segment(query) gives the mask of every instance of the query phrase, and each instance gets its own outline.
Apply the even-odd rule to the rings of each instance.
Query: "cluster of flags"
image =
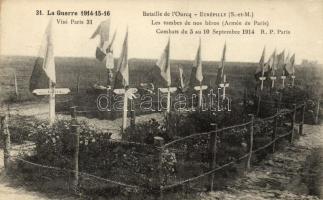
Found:
[[[179,70],[180,86],[182,92],[186,91],[190,88],[200,91],[200,100],[202,95],[202,90],[206,90],[207,86],[202,86],[203,79],[202,52],[201,41],[200,37],[198,47],[190,77],[188,80],[184,75],[184,70],[182,65],[177,66]],[[111,63],[111,65],[106,65],[108,69],[111,68],[115,68],[112,66],[113,60],[113,56],[112,45],[115,37],[115,33],[110,43],[109,38],[110,20],[105,21],[101,22],[91,37],[94,38],[98,35],[100,35],[100,39],[99,44],[96,50],[96,58],[102,62],[106,59],[106,63]],[[167,92],[168,96],[177,89],[171,88],[172,81],[171,80],[170,50],[171,42],[169,38],[165,47],[159,59],[157,60],[156,65],[160,72],[160,76],[166,84],[166,88],[163,91]],[[117,74],[121,74],[122,78],[122,83],[121,85],[125,88],[129,86],[129,77],[128,54],[128,30],[127,30],[118,63],[115,69]],[[224,73],[224,69],[226,57],[226,43],[223,49],[221,61],[218,71],[218,75],[216,80],[216,84],[218,88],[222,87],[228,87],[228,84],[224,84],[226,81],[226,77]],[[116,77],[114,86],[112,88],[117,87],[119,81]],[[111,53],[111,57],[107,56]]]
[[[204,79],[203,72],[202,51],[201,42],[201,38],[199,38],[199,42],[196,55],[193,64],[189,80],[186,80],[184,73],[183,66],[178,64],[180,83],[180,88],[182,92],[187,91],[190,87],[199,92],[199,106],[203,105],[202,99],[203,93],[201,92],[209,87],[206,85],[202,85],[203,79]],[[161,76],[167,83],[167,87],[170,88],[171,84],[170,61],[170,40],[168,40],[167,44],[160,58],[156,64],[160,70]],[[225,89],[230,85],[226,81],[226,76],[224,72],[225,63],[226,57],[226,42],[224,46],[220,65],[218,69],[218,73],[216,81],[216,88],[223,88],[223,99],[225,99]],[[168,90],[168,96],[171,94]]]
[[[279,78],[280,79],[282,80],[282,86],[284,89],[285,85],[285,79],[289,76],[292,80],[292,86],[294,86],[295,72],[295,54],[293,54],[290,58],[289,53],[285,58],[285,50],[278,54],[276,52],[276,48],[274,51],[269,57],[266,63],[265,60],[266,48],[264,47],[259,63],[259,67],[257,69],[255,73],[255,77],[256,79],[260,84],[260,90],[263,90],[265,81],[270,81],[271,88],[275,88],[275,82],[277,82]]]
[[[123,89],[113,91],[119,94],[124,94],[125,105],[128,99],[131,99],[132,93],[136,92],[136,88],[129,88],[129,75],[128,52],[128,27],[125,35],[119,59],[116,67],[114,64],[113,45],[116,35],[116,30],[111,39],[109,38],[110,28],[110,18],[100,23],[90,38],[101,37],[95,53],[96,58],[101,62],[103,62],[108,70],[114,70],[121,75]],[[40,88],[49,88],[49,93],[55,100],[55,92],[56,79],[52,30],[52,22],[51,20],[46,29],[44,39],[41,46],[39,56],[35,63],[30,82],[30,91]],[[271,88],[275,87],[275,83],[281,78],[283,87],[284,87],[286,77],[292,78],[292,85],[294,85],[295,73],[295,54],[285,56],[285,50],[278,54],[275,49],[266,62],[265,59],[266,49],[264,48],[259,62],[259,66],[256,71],[255,76],[260,83],[260,89],[263,89],[265,81],[271,81]],[[202,105],[202,91],[208,88],[202,84],[203,80],[203,70],[202,53],[201,38],[200,38],[190,78],[186,79],[184,75],[184,70],[182,65],[178,65],[180,82],[180,86],[183,92],[189,88],[194,88],[194,90],[199,91],[199,104]],[[170,37],[160,57],[156,63],[156,65],[160,71],[160,75],[166,83],[167,88],[158,88],[163,92],[167,93],[168,97],[168,112],[170,101],[170,93],[174,92],[177,88],[171,88],[170,49],[171,44]],[[216,88],[223,88],[223,98],[225,98],[225,89],[230,86],[226,79],[225,71],[226,53],[227,48],[226,43],[224,45],[216,79]],[[127,115],[126,111],[127,107],[125,107],[125,119]]]

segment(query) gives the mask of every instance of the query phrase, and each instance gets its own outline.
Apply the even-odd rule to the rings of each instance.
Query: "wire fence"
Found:
[[[38,153],[37,145],[33,143],[24,144],[17,147],[10,147],[10,134],[8,130],[8,116],[1,117],[1,125],[4,144],[4,155],[5,169],[9,169],[10,162],[15,161],[38,168],[70,174],[67,177],[72,180],[73,190],[79,193],[79,189],[89,185],[89,178],[98,185],[103,184],[113,185],[134,190],[156,191],[161,195],[166,191],[185,184],[195,184],[203,187],[206,185],[213,191],[214,179],[214,175],[219,171],[244,161],[244,170],[248,170],[253,163],[252,159],[262,152],[268,153],[274,153],[280,140],[285,137],[292,143],[297,132],[295,131],[296,123],[296,116],[300,115],[298,135],[302,135],[304,120],[305,104],[300,104],[290,109],[286,109],[278,110],[276,114],[262,119],[252,117],[247,122],[240,124],[211,131],[193,134],[165,143],[163,138],[155,137],[154,145],[111,139],[102,145],[100,152],[90,152],[87,157],[81,154],[73,155],[69,158],[59,157],[63,160],[68,160],[73,163],[68,167],[64,168],[47,164],[34,162],[33,160],[24,159],[23,155],[26,154]],[[117,152],[122,148],[128,148],[132,151],[121,151],[124,156],[133,156],[131,157],[144,162],[136,166],[149,171],[141,172],[139,170],[131,169],[131,164],[123,166],[123,169],[109,166],[106,162],[112,162],[110,156],[115,157],[122,154]],[[92,163],[91,167],[87,168],[82,167],[86,158],[95,157],[102,154],[106,154],[101,161],[103,163]],[[77,139],[79,134],[76,130],[71,128],[73,140],[75,146],[74,153],[85,147],[80,145]],[[111,172],[110,173],[96,174],[99,169]],[[130,173],[136,178],[128,179]],[[85,171],[80,171],[83,169],[89,169],[90,173]],[[123,156],[122,160],[126,162],[127,158]],[[138,184],[138,180],[143,181]],[[76,116],[75,113],[71,116]]]

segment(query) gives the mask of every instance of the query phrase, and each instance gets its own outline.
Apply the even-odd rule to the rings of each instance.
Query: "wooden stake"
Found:
[[[273,128],[272,137],[272,141],[274,141],[276,139],[277,135],[278,118],[278,112],[276,112],[276,116],[274,117]],[[273,142],[272,147],[272,153],[274,153],[276,148],[276,142]]]
[[[260,109],[261,103],[261,92],[259,92],[258,97],[257,107],[256,116],[259,116],[260,114],[261,107]]]
[[[80,129],[79,131],[80,126],[77,122],[76,115],[76,107],[72,107],[71,110],[71,115],[72,119],[71,126],[72,135],[74,136],[74,143],[75,147],[74,158],[74,178],[73,185],[74,191],[77,195],[78,194],[79,178],[79,141],[80,143],[79,139]]]
[[[253,143],[254,139],[253,141],[254,131],[254,115],[250,114],[251,122],[249,130],[250,136],[249,144],[248,145],[249,149],[249,153],[246,164],[246,171],[250,170],[251,162],[253,147]]]
[[[11,143],[10,139],[9,122],[9,117],[7,113],[3,116],[1,116],[1,131],[3,135],[4,147],[4,167],[7,173],[8,169],[9,171],[10,163],[10,155]]]
[[[156,183],[156,187],[159,191],[158,190],[158,195],[159,199],[163,199],[163,193],[162,189],[163,181],[163,170],[162,161],[163,151],[164,139],[161,137],[156,136],[155,138],[154,136],[154,145],[157,149],[158,163],[157,169],[158,171]]]
[[[134,99],[132,99],[130,100],[131,104],[130,117],[130,125],[133,129],[135,126],[135,122],[136,118],[135,111]]]
[[[293,104],[293,109],[291,121],[291,131],[289,140],[291,144],[292,143],[294,139],[294,129],[295,125],[296,113],[296,104]]]
[[[72,121],[75,125],[77,122],[77,118],[76,109],[77,107],[76,106],[72,106],[71,108],[70,106],[70,112],[72,120]]]
[[[216,165],[216,161],[217,145],[217,133],[215,132],[211,132],[210,136],[209,145],[209,158],[210,156],[209,169],[210,171],[214,169]],[[211,173],[209,177],[209,191],[213,191],[214,187],[214,173]],[[216,132],[217,128],[217,124],[212,124],[210,125],[214,125],[215,129]]]
[[[304,122],[305,108],[305,103],[304,103],[301,108],[301,120],[299,126],[299,135],[303,135],[303,126]]]

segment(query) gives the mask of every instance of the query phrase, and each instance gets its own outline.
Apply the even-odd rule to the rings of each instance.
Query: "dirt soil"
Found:
[[[310,200],[323,198],[323,126],[304,125],[305,136],[301,136],[301,138],[295,142],[293,146],[288,146],[283,150],[275,153],[270,159],[265,161],[258,166],[254,166],[251,171],[246,176],[235,181],[232,185],[227,187],[225,190],[200,194],[201,200],[213,200],[217,199],[222,200],[247,200],[251,199],[255,200],[268,199],[301,200],[309,199]]]

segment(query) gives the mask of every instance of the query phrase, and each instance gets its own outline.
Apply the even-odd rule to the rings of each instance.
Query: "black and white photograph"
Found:
[[[108,0],[0,0],[0,200],[213,200],[315,200],[323,198],[323,0],[163,0]]]

